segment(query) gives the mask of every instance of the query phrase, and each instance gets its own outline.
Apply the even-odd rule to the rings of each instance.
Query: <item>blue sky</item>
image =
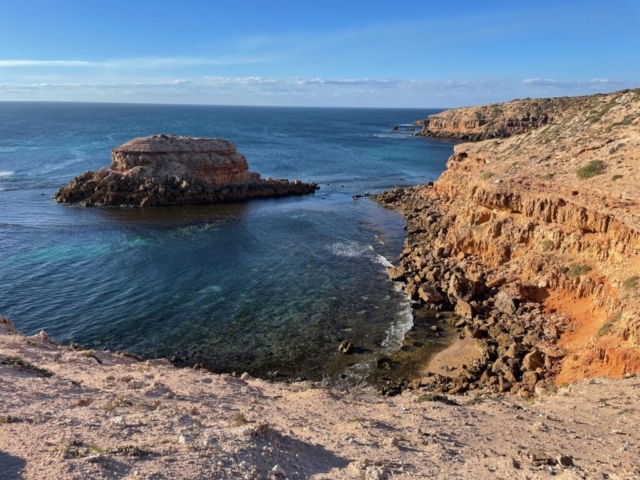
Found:
[[[398,2],[367,0],[320,1],[151,1],[1,0],[0,5],[0,100],[34,100],[257,105],[390,107],[451,107],[530,97],[590,94],[640,86],[640,0],[526,1],[428,1]]]

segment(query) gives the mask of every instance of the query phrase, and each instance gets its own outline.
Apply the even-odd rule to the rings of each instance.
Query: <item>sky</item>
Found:
[[[515,98],[578,95],[640,87],[640,0],[530,0],[466,0],[397,2],[372,0],[312,1],[125,0],[95,1],[59,0],[0,0],[0,101],[74,101],[234,105],[442,108],[511,100]]]

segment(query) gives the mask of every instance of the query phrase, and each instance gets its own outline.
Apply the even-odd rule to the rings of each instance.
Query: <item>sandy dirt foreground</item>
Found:
[[[144,361],[107,352],[82,351],[56,345],[43,335],[27,337],[16,331],[10,322],[0,319],[0,479],[98,479],[133,478],[154,479],[211,478],[250,479],[311,478],[315,479],[504,478],[525,479],[640,478],[640,414],[639,407],[640,379],[632,375],[622,380],[594,379],[539,393],[534,401],[512,396],[474,395],[442,398],[421,390],[386,399],[364,387],[341,393],[314,384],[275,384],[255,379],[212,374],[204,370],[176,369],[164,360]]]

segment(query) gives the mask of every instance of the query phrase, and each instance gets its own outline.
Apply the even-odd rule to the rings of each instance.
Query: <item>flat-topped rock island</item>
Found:
[[[110,169],[102,168],[97,171],[88,171],[78,176],[57,192],[54,198],[57,202],[83,205],[128,206],[160,206],[194,204],[209,204],[235,202],[249,199],[311,194],[319,187],[314,183],[267,178],[263,179],[259,173],[250,172],[246,157],[238,152],[233,142],[216,138],[199,138],[160,134],[134,139],[112,150],[112,161]]]

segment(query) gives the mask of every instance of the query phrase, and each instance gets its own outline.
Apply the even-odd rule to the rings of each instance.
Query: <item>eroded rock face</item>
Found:
[[[291,195],[300,195],[312,193],[318,188],[316,184],[269,179],[261,179],[260,174],[249,171],[246,157],[238,152],[234,143],[223,139],[186,137],[163,134],[134,139],[113,150],[111,168],[85,172],[59,191],[54,197],[56,201],[66,203],[78,203],[86,206],[99,205],[154,206],[188,204],[207,204],[239,201],[247,199]]]

